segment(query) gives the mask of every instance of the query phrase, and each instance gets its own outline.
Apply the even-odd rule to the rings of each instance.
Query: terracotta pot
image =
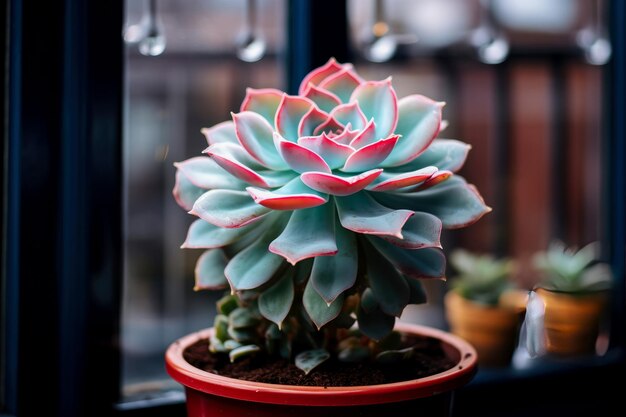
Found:
[[[546,352],[559,356],[569,356],[591,354],[596,353],[596,342],[599,334],[600,322],[608,301],[608,292],[599,292],[587,294],[573,294],[539,289],[535,292],[543,299],[545,306],[544,328],[545,330]]]
[[[522,317],[523,309],[518,308],[495,306],[488,306],[473,302],[461,296],[456,291],[449,291],[445,296],[444,301],[446,316],[452,333],[466,340],[475,347],[478,354],[478,362],[481,366],[490,367],[502,367],[510,364],[517,342],[517,336]]]
[[[331,417],[360,416],[414,416],[418,411],[420,416],[449,416],[452,392],[470,381],[476,371],[476,352],[473,347],[461,339],[443,331],[422,326],[398,323],[397,330],[441,339],[445,352],[458,364],[447,371],[427,377],[408,381],[381,385],[342,387],[306,387],[250,382],[217,375],[198,369],[184,360],[182,354],[186,347],[210,335],[213,330],[207,329],[184,337],[170,345],[166,353],[166,368],[171,377],[183,385],[186,390],[188,417],[267,417],[296,416],[300,417],[317,416]]]

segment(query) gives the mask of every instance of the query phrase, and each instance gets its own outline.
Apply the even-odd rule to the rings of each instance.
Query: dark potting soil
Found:
[[[205,371],[236,379],[275,384],[309,386],[353,386],[372,385],[398,382],[425,377],[448,370],[456,364],[445,354],[438,339],[424,337],[412,337],[407,346],[414,346],[415,355],[409,360],[393,364],[379,364],[372,361],[357,363],[349,363],[341,362],[332,357],[306,375],[290,361],[259,354],[253,357],[243,358],[231,364],[227,355],[210,353],[209,342],[206,338],[190,346],[183,353],[185,359],[192,365]]]

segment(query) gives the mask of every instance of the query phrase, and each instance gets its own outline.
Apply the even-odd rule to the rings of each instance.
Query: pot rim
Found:
[[[207,338],[214,329],[209,328],[181,337],[169,346],[165,354],[167,372],[172,378],[186,387],[209,394],[246,401],[275,404],[314,406],[334,406],[367,405],[409,400],[431,396],[457,389],[469,382],[477,372],[477,353],[473,346],[459,337],[447,332],[427,326],[405,323],[396,323],[395,330],[437,338],[444,342],[444,347],[455,355],[454,351],[458,351],[458,362],[451,368],[443,372],[422,378],[394,383],[363,386],[337,387],[299,386],[264,383],[240,380],[210,373],[195,367],[186,361],[182,354],[185,348],[202,338]]]

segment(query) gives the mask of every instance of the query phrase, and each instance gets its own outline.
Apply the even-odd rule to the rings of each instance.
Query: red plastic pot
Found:
[[[295,416],[299,417],[370,416],[449,416],[452,392],[470,381],[476,372],[477,356],[475,349],[463,339],[443,331],[427,327],[401,323],[395,328],[400,331],[433,337],[441,340],[445,351],[457,364],[451,369],[428,377],[391,384],[345,387],[307,387],[250,382],[217,375],[198,369],[187,362],[182,355],[186,347],[201,339],[206,338],[212,333],[212,328],[185,336],[171,344],[166,353],[166,369],[170,376],[185,387],[186,393],[188,417],[268,417]]]

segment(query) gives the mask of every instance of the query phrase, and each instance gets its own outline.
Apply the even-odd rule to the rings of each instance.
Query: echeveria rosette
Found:
[[[231,120],[203,130],[209,144],[204,157],[195,157],[177,164],[175,196],[180,205],[198,218],[191,226],[183,247],[207,249],[197,263],[197,288],[230,288],[235,293],[258,293],[259,312],[279,326],[294,309],[292,303],[300,304],[318,329],[353,309],[362,332],[379,339],[392,329],[395,319],[408,304],[424,302],[424,293],[417,278],[444,278],[445,259],[440,242],[441,228],[459,228],[471,224],[489,211],[476,189],[455,173],[462,167],[470,146],[456,140],[436,139],[442,125],[442,104],[418,94],[398,99],[390,78],[380,81],[364,81],[350,64],[339,64],[334,59],[306,76],[296,96],[273,89],[249,89],[239,113],[233,113]],[[351,295],[358,295],[360,303],[344,303]]]

